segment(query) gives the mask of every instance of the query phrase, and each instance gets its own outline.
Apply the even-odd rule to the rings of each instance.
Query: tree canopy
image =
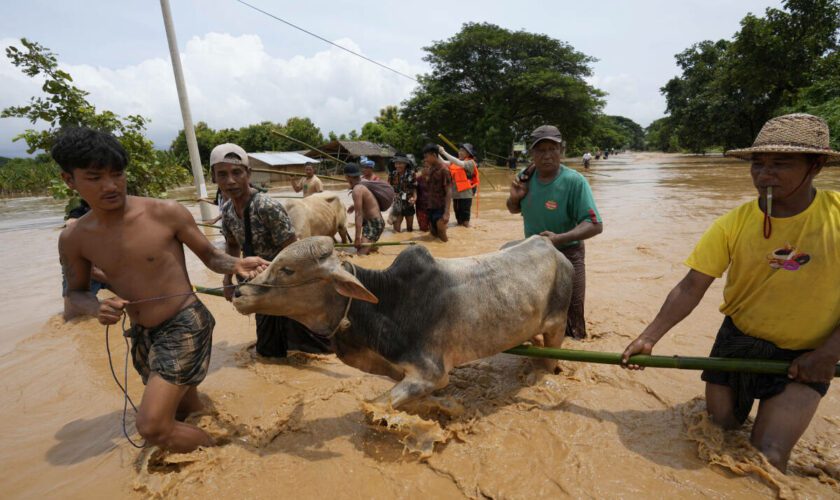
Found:
[[[836,126],[840,121],[837,86],[838,70],[837,54],[840,37],[840,3],[836,0],[786,0],[782,9],[768,8],[764,17],[745,16],[732,40],[702,41],[675,56],[682,74],[669,81],[661,90],[666,97],[670,128],[680,147],[699,153],[711,147],[721,146],[727,149],[750,145],[763,124],[771,117],[795,111],[813,112],[827,119],[832,126],[834,138],[840,133]],[[676,141],[659,137],[652,142],[671,145]]]
[[[126,171],[128,187],[131,194],[159,196],[168,188],[188,180],[188,172],[169,161],[169,157],[154,150],[152,142],[145,136],[145,127],[148,120],[140,115],[132,115],[122,118],[110,111],[99,111],[87,99],[88,92],[74,86],[72,76],[59,68],[56,56],[42,45],[24,38],[20,40],[23,49],[13,46],[6,47],[6,54],[10,61],[27,76],[44,78],[42,89],[46,96],[33,96],[27,105],[9,107],[0,112],[0,118],[16,117],[28,119],[32,124],[44,122],[48,125],[44,130],[27,129],[13,140],[23,139],[27,144],[29,153],[40,151],[48,152],[62,127],[85,126],[113,133],[129,154],[129,167]],[[56,196],[70,195],[69,189],[57,178],[53,178],[51,189]]]
[[[209,169],[209,154],[216,145],[226,143],[235,143],[250,152],[267,151],[288,151],[306,149],[302,144],[273,133],[275,130],[316,147],[324,142],[324,138],[320,130],[309,118],[291,117],[283,124],[266,121],[235,129],[229,128],[216,131],[211,128],[204,122],[199,122],[194,126],[202,165]],[[171,152],[179,158],[182,164],[188,166],[189,162],[188,150],[184,131],[180,130],[170,147]]]
[[[432,66],[431,74],[419,76],[420,85],[409,99],[403,103],[402,119],[411,124],[419,142],[433,140],[439,132],[458,142],[471,142],[483,150],[502,156],[509,154],[513,141],[523,140],[537,126],[548,123],[558,126],[571,146],[591,132],[602,105],[604,93],[591,86],[584,79],[592,74],[591,65],[595,60],[562,41],[540,34],[509,30],[488,23],[468,23],[450,39],[437,42],[424,49],[428,53],[424,59]]]

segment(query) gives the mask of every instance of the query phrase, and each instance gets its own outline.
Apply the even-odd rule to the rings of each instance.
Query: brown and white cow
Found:
[[[312,236],[326,236],[333,237],[338,232],[343,243],[350,242],[347,230],[346,209],[342,203],[339,194],[333,193],[317,193],[305,198],[299,199],[284,200],[283,204],[290,217],[297,236],[300,240]]]
[[[315,237],[297,241],[283,250],[266,270],[249,283],[239,286],[233,304],[243,314],[258,313],[289,317],[324,335],[334,335],[332,341],[336,354],[344,362],[366,372],[388,376],[400,382],[377,400],[395,407],[448,385],[448,372],[455,366],[499,353],[539,334],[543,334],[546,346],[559,347],[564,338],[567,312],[571,297],[573,269],[570,263],[545,237],[534,236],[516,245],[490,254],[454,259],[436,259],[422,246],[411,247],[400,253],[390,267],[382,271],[366,269],[338,260],[331,238]],[[346,329],[338,328],[344,318],[350,322]]]

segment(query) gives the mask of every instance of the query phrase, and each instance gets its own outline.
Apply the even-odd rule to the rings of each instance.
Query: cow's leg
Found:
[[[389,404],[392,408],[397,408],[409,402],[427,395],[437,389],[443,388],[448,384],[449,378],[447,373],[440,368],[436,367],[429,369],[417,369],[413,366],[405,368],[405,377],[388,392],[375,399],[375,402]]]
[[[337,355],[344,363],[367,373],[378,375],[386,376],[394,380],[400,381],[404,379],[405,373],[401,367],[393,364],[374,351],[366,348],[358,349],[348,349],[337,343]]]
[[[351,237],[350,237],[345,224],[340,224],[338,227],[338,231],[340,235],[342,243],[352,243],[352,241]]]
[[[560,348],[565,338],[565,334],[567,319],[567,313],[554,313],[543,322],[542,334],[544,347],[553,348]],[[557,373],[557,361],[552,359],[533,360],[535,364],[549,372]]]

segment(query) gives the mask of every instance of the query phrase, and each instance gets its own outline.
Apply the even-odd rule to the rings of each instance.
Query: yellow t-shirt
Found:
[[[814,349],[823,344],[840,323],[840,192],[818,190],[815,199],[805,211],[792,217],[772,219],[772,234],[768,240],[763,237],[763,213],[755,200],[745,204],[717,219],[702,237],[685,263],[698,272],[718,278],[729,268],[720,312],[731,317],[738,328],[749,335],[767,340],[784,349]]]

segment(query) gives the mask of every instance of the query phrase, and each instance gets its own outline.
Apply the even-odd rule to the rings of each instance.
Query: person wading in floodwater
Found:
[[[72,128],[61,133],[51,151],[52,157],[61,168],[64,182],[90,204],[91,211],[59,236],[59,251],[67,282],[67,297],[75,309],[98,318],[105,325],[117,324],[126,312],[133,325],[126,335],[132,339],[131,354],[134,366],[146,386],[137,413],[136,426],[139,433],[149,443],[174,452],[189,452],[200,446],[210,446],[214,442],[205,431],[180,421],[203,408],[196,389],[205,377],[209,366],[214,318],[193,293],[185,263],[184,244],[214,272],[253,277],[267,267],[268,262],[258,257],[243,259],[234,258],[215,248],[199,230],[190,212],[175,201],[128,196],[125,172],[129,162],[126,151],[113,135],[87,128]],[[107,274],[110,287],[117,296],[99,302],[90,290],[91,267],[95,265]]]
[[[443,146],[439,146],[439,155],[449,162],[449,169],[452,180],[452,202],[455,213],[457,224],[469,228],[471,216],[471,209],[475,192],[479,182],[477,163],[475,159],[475,150],[471,144],[466,143],[459,146],[457,158],[447,153]]]
[[[422,151],[423,161],[427,168],[424,177],[425,198],[427,218],[431,234],[444,242],[448,241],[447,228],[450,216],[450,209],[452,198],[452,178],[449,170],[439,155],[439,146],[431,143],[425,146]]]
[[[538,234],[551,238],[552,243],[573,263],[575,272],[572,297],[568,315],[566,335],[582,339],[587,335],[584,312],[585,290],[585,250],[583,241],[603,232],[603,222],[598,212],[589,184],[579,172],[561,165],[565,149],[560,132],[555,126],[544,125],[531,132],[532,144],[530,148],[534,163],[514,178],[507,201],[507,207],[512,214],[521,213],[523,217],[525,238]]]
[[[237,145],[228,143],[216,146],[211,152],[210,163],[219,187],[231,201],[222,206],[222,232],[225,238],[227,253],[233,256],[257,256],[270,261],[285,247],[297,240],[291,219],[280,202],[250,187],[250,169],[247,153]],[[312,332],[298,322],[285,317],[256,314],[256,353],[266,357],[286,357],[288,349],[313,353],[324,353],[331,352],[329,340]],[[229,301],[233,299],[232,274],[226,274],[223,280],[225,298]]]
[[[385,222],[381,214],[380,203],[365,183],[361,182],[363,178],[358,164],[349,163],[344,166],[344,175],[351,189],[351,195],[353,203],[349,210],[355,217],[355,234],[354,245],[359,255],[366,255],[377,249],[371,247],[363,246],[364,243],[376,243],[384,232]],[[388,184],[384,186],[393,194],[392,190]]]
[[[303,199],[317,193],[323,192],[323,184],[319,177],[315,174],[315,170],[313,164],[305,164],[304,171],[306,177],[298,180],[293,179],[291,183],[295,192],[299,192],[303,191]]]
[[[650,354],[657,342],[696,307],[713,281],[728,272],[720,311],[725,315],[710,354],[717,357],[783,360],[792,362],[787,376],[703,371],[707,409],[713,421],[725,429],[737,429],[746,421],[756,398],[760,401],[750,440],[778,470],[785,471],[791,450],[807,428],[834,375],[835,365],[840,359],[840,303],[837,292],[840,281],[840,193],[814,189],[813,180],[828,161],[840,163],[840,153],[829,148],[829,129],[824,119],[806,114],[794,114],[773,118],[764,125],[751,148],[729,151],[725,154],[751,161],[751,176],[759,197],[718,218],[702,237],[685,263],[691,270],[670,293],[656,317],[624,351],[623,360],[626,366],[629,357],[637,353]],[[630,369],[642,368],[631,364]]]

